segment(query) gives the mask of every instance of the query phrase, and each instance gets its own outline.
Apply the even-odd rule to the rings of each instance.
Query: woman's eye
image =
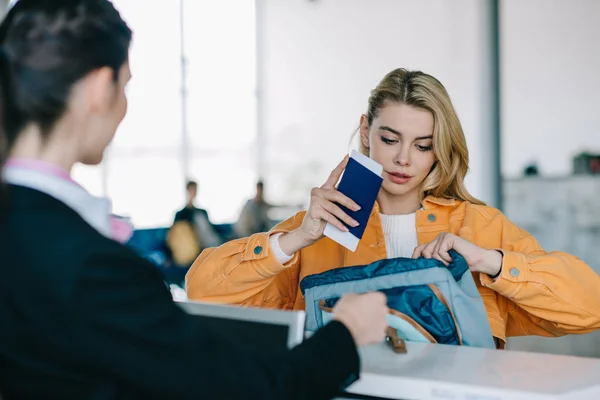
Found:
[[[416,148],[420,151],[424,152],[432,150],[432,146],[430,145],[431,146],[416,145]]]
[[[381,139],[384,143],[389,144],[394,144],[398,142],[397,140],[390,139],[383,137],[381,137]]]

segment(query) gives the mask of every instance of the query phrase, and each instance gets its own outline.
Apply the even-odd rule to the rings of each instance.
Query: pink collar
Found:
[[[5,165],[8,166],[18,167],[39,172],[45,174],[54,176],[78,185],[70,176],[70,172],[63,168],[55,164],[45,161],[41,160],[18,157],[12,157],[7,160]]]

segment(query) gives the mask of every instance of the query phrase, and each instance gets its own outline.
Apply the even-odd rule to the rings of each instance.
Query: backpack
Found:
[[[179,266],[187,266],[191,265],[201,252],[201,245],[194,229],[191,223],[187,221],[181,220],[174,223],[172,227],[168,230],[166,239],[167,245],[171,251],[173,262]]]
[[[495,348],[495,343],[492,335],[484,305],[465,259],[455,251],[451,250],[452,261],[448,267],[438,260],[421,258],[417,259],[403,258],[385,259],[366,265],[339,268],[308,276],[302,279],[300,287],[305,299],[306,307],[306,329],[314,332],[332,319],[332,309],[343,294],[380,291],[386,294],[389,311],[387,319],[389,327],[397,332],[398,337],[407,341],[412,341],[491,348]]]

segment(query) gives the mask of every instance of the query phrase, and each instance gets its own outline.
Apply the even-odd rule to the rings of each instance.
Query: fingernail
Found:
[[[345,232],[349,232],[349,229],[345,226],[343,226],[343,231]]]
[[[355,205],[354,208],[355,211],[357,211],[361,209],[362,208],[358,205]]]
[[[360,224],[356,221],[352,221],[352,224],[350,224],[354,227],[356,227]]]

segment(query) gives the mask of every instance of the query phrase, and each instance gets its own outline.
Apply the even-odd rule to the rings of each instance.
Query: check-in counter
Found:
[[[370,398],[418,400],[600,400],[600,359],[504,350],[494,350],[462,346],[453,346],[409,342],[406,354],[396,354],[385,344],[366,347],[361,350],[362,366],[361,378],[347,389],[348,398]]]

